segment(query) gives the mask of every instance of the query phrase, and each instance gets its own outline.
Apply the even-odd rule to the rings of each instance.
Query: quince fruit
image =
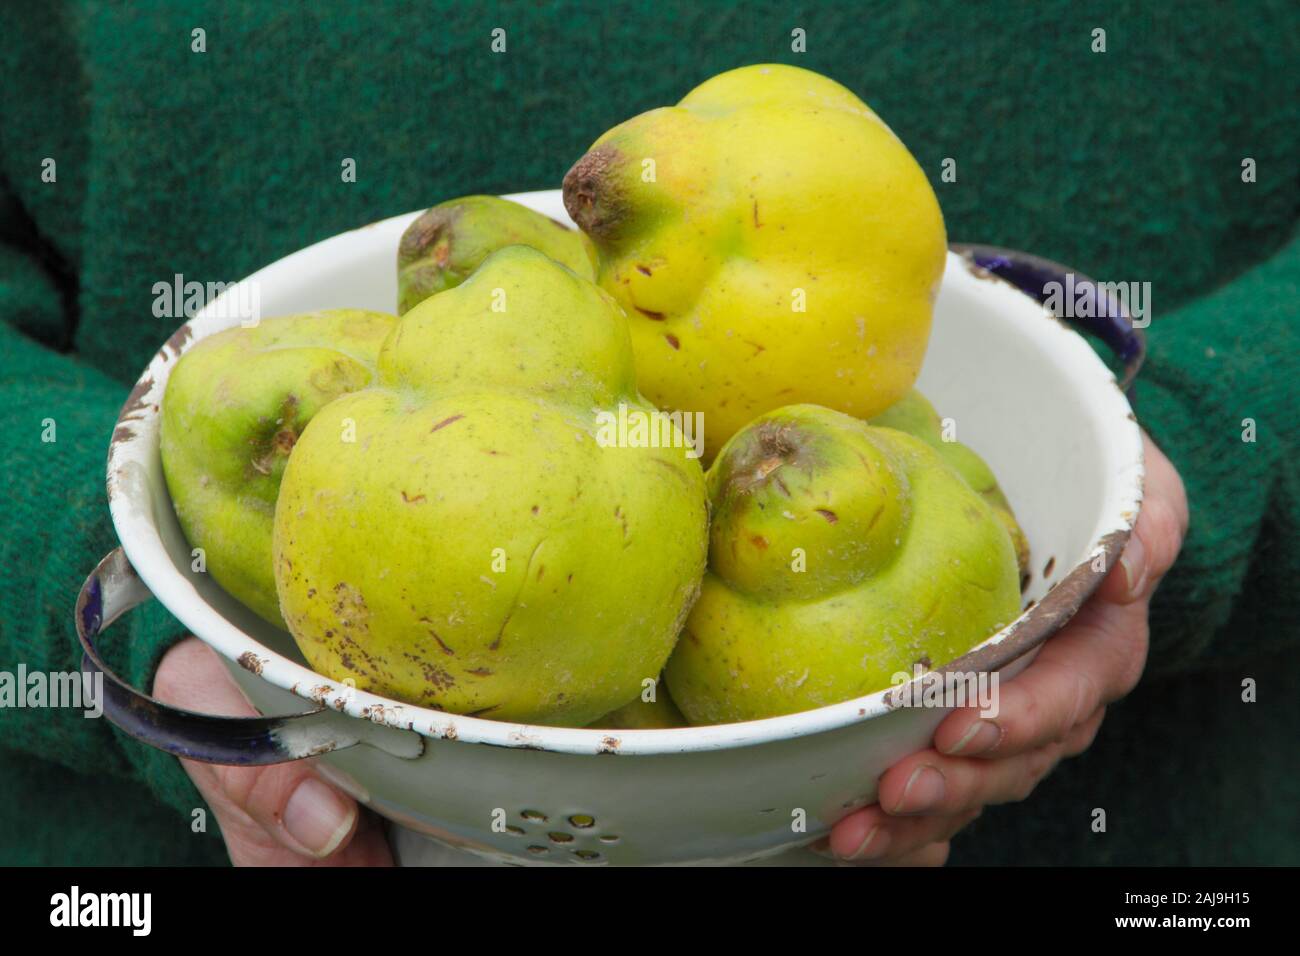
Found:
[[[800,405],[769,412],[733,436],[709,469],[707,481],[713,507],[708,568],[701,591],[665,673],[674,701],[694,725],[758,719],[824,706],[887,688],[897,673],[942,666],[982,641],[1018,616],[1020,604],[1016,559],[1008,534],[988,504],[926,443],[900,431],[869,426],[860,420],[819,406]]]
[[[475,195],[446,201],[427,210],[403,232],[398,251],[399,313],[405,313],[427,297],[460,284],[482,264],[489,254],[510,244],[526,245],[544,253],[585,278],[593,279],[592,251],[585,236],[556,221],[512,201],[493,196]]]
[[[284,628],[278,607],[271,558],[273,516],[282,475],[294,444],[316,412],[339,396],[371,384],[380,347],[398,320],[391,315],[352,309],[341,309],[264,319],[254,326],[232,328],[199,341],[183,355],[169,377],[161,412],[161,456],[164,474],[179,522],[191,546],[203,549],[206,569],[233,596],[267,620]]]
[[[660,679],[657,683],[653,697],[647,701],[645,691],[635,699],[589,725],[595,728],[628,730],[645,729],[666,729],[686,727],[689,723],[672,700],[664,681]]]
[[[596,245],[598,282],[625,307],[631,325],[641,390],[662,408],[705,414],[707,459],[756,415],[806,401],[869,419],[904,396],[917,376],[928,341],[934,301],[945,265],[946,237],[940,207],[925,175],[902,142],[868,106],[846,88],[814,72],[783,65],[757,65],[729,71],[702,83],[673,107],[655,109],[628,120],[601,136],[563,179],[567,212]]]
[[[931,403],[917,389],[912,389],[899,402],[870,420],[871,425],[897,429],[919,438],[935,449],[990,506],[1011,536],[1022,580],[1027,576],[1030,552],[1027,538],[992,470],[982,458],[967,446],[955,441],[945,440],[943,422]]]
[[[707,508],[703,472],[677,431],[677,448],[600,441],[605,419],[624,405],[624,413],[659,414],[637,392],[628,326],[616,303],[597,287],[533,248],[510,246],[490,255],[468,280],[421,303],[403,316],[379,353],[377,381],[322,408],[298,440],[281,482],[273,543],[275,576],[283,615],[311,667],[328,677],[424,706],[496,719],[582,726],[639,695],[642,679],[660,674],[698,589],[707,550]]]

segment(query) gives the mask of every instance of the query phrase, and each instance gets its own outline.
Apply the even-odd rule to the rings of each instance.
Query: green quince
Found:
[[[869,421],[870,425],[898,429],[919,438],[935,449],[992,508],[1011,536],[1022,580],[1027,576],[1030,552],[1027,538],[992,470],[982,458],[967,446],[956,441],[945,439],[943,422],[931,403],[917,389],[912,389],[896,404]]]
[[[398,251],[399,313],[404,313],[430,296],[460,284],[479,267],[489,254],[508,245],[526,245],[542,252],[588,279],[593,279],[592,252],[584,234],[510,200],[481,194],[454,199],[434,206],[417,218],[402,234]]]
[[[900,431],[869,426],[859,419],[818,406],[800,405],[778,409],[757,419],[730,439],[708,471],[707,482],[713,508],[708,573],[665,674],[674,700],[694,725],[765,718],[824,706],[889,687],[897,673],[945,665],[1013,620],[1021,607],[1016,559],[1009,536],[989,505],[929,444]]]
[[[631,344],[624,315],[604,291],[535,249],[512,245],[489,256],[468,280],[421,303],[405,314],[379,352],[377,381],[322,408],[299,438],[285,472],[275,516],[274,564],[281,609],[304,656],[323,675],[424,706],[504,720],[583,726],[629,701],[662,669],[698,590],[707,551],[707,502],[702,471],[677,430],[677,448],[606,440],[608,420],[617,413],[659,414],[637,393]]]
[[[660,679],[654,687],[654,694],[649,696],[644,688],[641,695],[619,708],[607,714],[590,725],[595,728],[629,730],[678,728],[688,726],[688,722],[672,700],[664,681]]]
[[[185,352],[169,376],[161,411],[161,458],[165,478],[179,522],[191,546],[202,549],[205,568],[223,588],[268,621],[284,627],[278,608],[271,558],[273,516],[282,475],[291,450],[314,414],[337,397],[371,384],[380,347],[398,320],[391,315],[352,309],[340,309],[266,319],[250,327],[234,327],[204,339]]]

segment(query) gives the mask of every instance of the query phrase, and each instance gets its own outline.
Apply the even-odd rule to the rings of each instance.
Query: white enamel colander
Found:
[[[807,712],[753,722],[670,730],[607,731],[523,725],[441,713],[340,686],[308,668],[290,637],[243,608],[206,575],[191,571],[191,551],[174,516],[159,458],[159,408],[170,370],[191,344],[240,321],[217,299],[187,323],[157,352],[122,410],[108,456],[108,495],[120,545],[89,576],[76,606],[87,671],[105,670],[105,715],[132,735],[174,754],[220,763],[262,764],[315,756],[325,776],[402,829],[397,844],[414,856],[415,833],[492,860],[529,863],[630,864],[752,861],[808,844],[853,808],[874,802],[878,777],[893,761],[926,746],[945,709],[896,706],[886,691]],[[950,253],[919,387],[996,472],[1030,541],[1034,564],[1021,617],[945,670],[1016,672],[1091,594],[1124,545],[1140,506],[1143,472],[1141,434],[1124,392],[1142,360],[1142,340],[1118,309],[1103,300],[1088,328],[1116,352],[1124,369],[1122,386],[1087,342],[1042,306],[1043,283],[1064,277],[1066,268],[1016,251],[957,245]],[[105,669],[97,648],[109,623],[151,595],[224,658],[253,705],[267,718],[236,719],[177,711],[129,688]],[[392,312],[396,301],[395,249],[414,212],[332,237],[280,260],[253,275],[264,316],[346,306]],[[568,223],[557,190],[508,197]]]

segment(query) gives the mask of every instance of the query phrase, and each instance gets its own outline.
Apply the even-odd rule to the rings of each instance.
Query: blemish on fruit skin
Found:
[[[753,545],[760,550],[765,550],[768,548],[769,544],[768,540],[762,535],[754,535],[749,539]]]
[[[866,533],[870,533],[875,527],[877,523],[883,514],[885,507],[884,503],[882,502],[867,525]]]
[[[644,309],[638,306],[634,306],[637,312],[638,312],[654,321],[664,321],[666,316],[662,313]]]
[[[401,496],[404,502],[409,503],[416,503],[426,501],[426,496],[423,494],[413,496],[409,496],[406,491],[401,491]]]
[[[677,337],[670,333],[666,333],[665,338],[670,346],[675,350],[680,350],[680,343]]]
[[[434,425],[430,432],[431,433],[435,432],[465,417],[463,414],[456,414],[441,421]]]
[[[435,693],[436,691],[449,689],[455,686],[456,680],[448,671],[428,663],[421,663],[421,669],[424,677],[431,690],[427,693]]]
[[[636,268],[642,274],[646,276],[651,276],[652,274],[651,270],[647,267],[643,265],[638,264]]]
[[[838,522],[838,516],[832,510],[823,508],[818,508],[814,510],[829,522],[829,523],[834,524]]]

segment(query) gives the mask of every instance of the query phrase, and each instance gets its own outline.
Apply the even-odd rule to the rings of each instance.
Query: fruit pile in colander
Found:
[[[898,137],[851,91],[813,72],[774,64],[733,70],[703,83],[676,105],[641,114],[603,134],[563,179],[564,202],[579,232],[506,200],[478,195],[437,204],[408,227],[397,251],[400,317],[350,308],[277,317],[203,339],[173,369],[163,405],[162,461],[180,524],[220,585],[266,619],[290,631],[309,664],[326,677],[417,705],[492,719],[571,726],[662,727],[746,720],[816,708],[886,688],[896,673],[943,665],[1017,617],[1026,542],[993,475],[973,451],[946,438],[938,413],[913,387],[925,353],[947,246],[940,208],[924,174]]]

